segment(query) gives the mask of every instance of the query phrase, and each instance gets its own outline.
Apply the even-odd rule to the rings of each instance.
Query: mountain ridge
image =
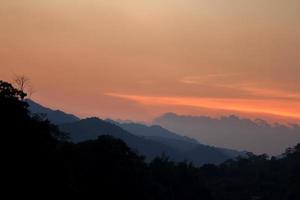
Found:
[[[199,144],[195,146],[195,149],[201,149],[200,152],[197,152],[198,156],[190,149],[186,151],[182,151],[176,148],[176,146],[172,146],[156,140],[152,140],[144,137],[137,136],[129,132],[114,124],[95,117],[87,118],[73,123],[63,124],[59,126],[61,131],[69,133],[71,137],[75,143],[79,143],[84,141],[96,139],[99,136],[106,135],[110,135],[116,138],[121,139],[131,148],[138,153],[144,156],[149,160],[162,155],[167,155],[171,159],[175,161],[188,161],[192,162],[196,165],[209,164],[207,163],[218,164],[228,159],[233,158],[216,148],[203,145]]]
[[[26,99],[26,103],[27,102],[29,106],[29,110],[30,110],[32,114],[39,114],[46,115],[47,119],[51,122],[55,124],[61,124],[65,123],[74,122],[80,120],[80,118],[72,114],[66,113],[60,110],[54,110],[41,105],[42,104],[37,103],[34,101],[30,99]]]

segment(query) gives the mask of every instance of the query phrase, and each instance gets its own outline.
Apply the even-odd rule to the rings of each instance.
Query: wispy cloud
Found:
[[[264,88],[252,87],[243,87],[245,88],[241,88],[245,91],[247,91],[252,94],[258,96],[265,96],[275,98],[283,99],[298,100],[300,101],[300,95],[299,93],[295,93],[287,91],[285,91],[277,89]]]
[[[262,114],[273,115],[284,117],[295,118],[300,119],[300,112],[299,108],[300,106],[300,102],[295,102],[291,104],[286,102],[279,101],[275,101],[267,100],[269,101],[251,99],[253,100],[243,99],[207,98],[178,97],[152,96],[131,95],[125,94],[109,93],[105,95],[107,95],[128,100],[134,101],[141,104],[145,105],[149,105],[182,106],[189,106],[193,107],[231,111]]]
[[[213,87],[221,89],[225,89],[234,91],[241,94],[248,95],[248,97],[254,97],[257,99],[282,99],[300,101],[300,93],[292,92],[276,88],[266,87],[266,84],[252,81],[244,81],[239,79],[239,74],[207,74],[209,75],[197,76],[188,76],[181,79],[178,81],[187,85],[197,85]],[[223,96],[226,98],[226,95]]]
[[[186,84],[197,84],[195,85],[205,84],[209,83],[209,84],[213,83],[217,85],[223,85],[220,83],[230,82],[236,77],[239,75],[234,73],[229,74],[213,73],[212,74],[208,74],[201,76],[186,76],[179,80],[179,82]]]

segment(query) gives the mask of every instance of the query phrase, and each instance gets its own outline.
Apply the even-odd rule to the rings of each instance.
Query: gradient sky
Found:
[[[141,0],[0,0],[0,79],[11,80],[14,74],[24,74],[30,78],[35,91],[32,98],[50,107],[63,109],[83,117],[93,115],[104,117],[121,118],[147,121],[164,112],[173,112],[196,115],[210,115],[237,114],[250,117],[260,117],[280,121],[300,121],[300,0]]]

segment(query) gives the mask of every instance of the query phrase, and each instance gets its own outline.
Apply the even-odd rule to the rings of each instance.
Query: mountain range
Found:
[[[295,146],[300,140],[300,124],[280,124],[276,123],[272,124],[261,119],[252,120],[250,119],[244,119],[234,115],[215,118],[204,116],[190,116],[180,115],[173,113],[167,113],[155,119],[154,123],[159,125],[171,131],[180,133],[196,139],[206,144],[233,149],[241,149],[259,154],[265,153],[273,155],[278,155],[285,151],[285,149],[291,146]]]
[[[192,162],[196,165],[200,165],[208,163],[218,164],[224,162],[225,160],[233,158],[239,155],[244,155],[244,152],[237,151],[209,146],[202,144],[196,140],[170,131],[160,126],[149,126],[137,123],[120,123],[110,119],[104,120],[94,117],[84,119],[80,119],[73,115],[57,110],[55,111],[45,107],[31,100],[28,100],[29,108],[32,113],[42,113],[48,117],[50,121],[58,125],[61,131],[69,133],[71,139],[74,143],[78,143],[95,139],[99,136],[104,135],[110,135],[116,138],[122,139],[131,149],[146,157],[146,160],[151,160],[157,156],[166,155],[175,161],[188,161]],[[55,119],[56,115],[60,117],[56,118]]]

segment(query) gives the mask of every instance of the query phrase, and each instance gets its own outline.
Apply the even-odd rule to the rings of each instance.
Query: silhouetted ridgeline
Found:
[[[2,195],[8,194],[10,198],[20,195],[24,198],[38,196],[41,200],[49,197],[56,198],[62,197],[69,198],[95,199],[168,200],[259,200],[300,200],[300,145],[287,150],[281,159],[269,158],[265,155],[258,156],[249,154],[247,158],[239,158],[235,160],[229,160],[218,166],[211,164],[198,168],[188,163],[174,163],[164,156],[159,157],[148,163],[139,155],[134,152],[121,140],[105,135],[101,136],[96,139],[75,144],[65,140],[65,135],[59,132],[57,128],[46,120],[30,114],[28,110],[28,105],[24,100],[26,95],[21,91],[15,89],[8,83],[0,81],[0,114],[3,154],[1,162],[3,168],[1,171]],[[119,130],[116,125],[115,130]]]
[[[235,158],[239,155],[244,155],[244,153],[232,150],[222,149],[201,144],[195,140],[169,131],[159,126],[147,126],[142,124],[132,123],[119,123],[112,120],[107,120],[105,121],[94,117],[80,120],[72,115],[71,114],[67,114],[61,111],[54,111],[38,104],[31,100],[27,100],[30,106],[29,110],[34,113],[42,113],[51,119],[52,123],[54,120],[58,124],[61,131],[69,133],[72,141],[76,143],[85,141],[95,139],[102,135],[110,135],[116,138],[121,139],[134,151],[144,156],[149,161],[158,156],[165,154],[175,161],[190,161],[198,166],[209,163],[214,164],[219,164],[231,158]],[[56,120],[53,117],[53,113],[60,113]],[[70,121],[67,123],[62,123],[68,120]],[[59,119],[63,119],[63,121],[59,121]]]
[[[30,99],[26,99],[26,101],[28,104],[29,105],[28,109],[29,109],[31,113],[40,114],[45,114],[47,119],[52,123],[56,124],[57,125],[65,123],[71,123],[80,120],[77,116],[70,114],[64,112],[59,110],[53,110],[45,107],[35,102]]]
[[[98,136],[105,135],[110,135],[116,138],[122,139],[132,150],[145,156],[147,160],[151,160],[156,157],[165,154],[175,161],[183,161],[185,160],[193,162],[197,166],[208,163],[217,164],[221,163],[228,159],[233,158],[224,151],[220,149],[203,145],[191,140],[191,141],[183,137],[180,139],[167,138],[159,136],[153,137],[147,137],[138,135],[135,131],[131,130],[130,131],[124,130],[122,125],[119,126],[115,124],[96,118],[88,118],[73,123],[63,124],[59,126],[61,131],[69,133],[74,142],[76,143],[92,139],[96,139]],[[144,131],[147,132],[151,128],[144,126]]]

